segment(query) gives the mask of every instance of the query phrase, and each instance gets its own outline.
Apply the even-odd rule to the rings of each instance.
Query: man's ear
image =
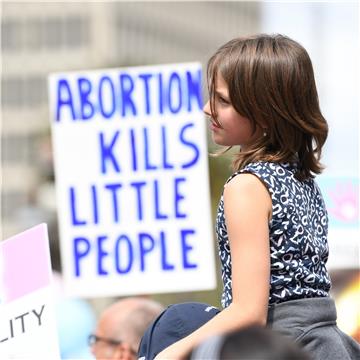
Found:
[[[124,342],[123,342],[117,346],[114,355],[114,360],[135,360],[137,359],[136,355],[129,344]]]

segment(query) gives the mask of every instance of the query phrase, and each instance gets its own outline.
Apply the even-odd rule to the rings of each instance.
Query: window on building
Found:
[[[1,80],[1,95],[2,93],[1,99],[2,107],[6,108],[7,107],[22,107],[22,103],[24,95],[24,90],[22,78],[18,77],[8,78],[3,77]]]
[[[27,204],[28,200],[28,196],[24,192],[18,191],[5,191],[3,190],[1,194],[1,205],[2,215],[4,219],[9,218],[11,218],[18,210],[22,208]]]
[[[17,51],[18,52],[25,50],[31,52],[42,50],[53,50],[67,48],[81,47],[89,43],[90,25],[88,19],[83,16],[78,16],[72,15],[66,16],[58,16],[29,18],[24,21],[17,19],[6,19],[1,22],[1,47],[2,51],[7,52]]]
[[[89,27],[89,23],[87,19],[73,16],[72,17],[68,17],[64,19],[65,39],[65,43],[70,47],[76,47],[84,45],[89,42],[89,35],[90,31]]]
[[[40,21],[37,19],[31,19],[27,20],[26,25],[27,30],[25,34],[25,37],[24,42],[26,51],[39,51],[42,47],[43,42],[44,44],[44,31],[42,31]]]
[[[37,162],[38,156],[38,135],[29,134],[13,134],[11,135],[3,135],[1,139],[1,160],[3,165],[12,164],[33,164]]]
[[[45,76],[38,75],[34,76],[24,77],[15,76],[11,77],[3,77],[1,80],[1,88],[2,94],[1,103],[4,108],[15,108],[19,109],[26,108],[31,108],[43,105],[47,100],[47,85]]]
[[[23,39],[23,35],[22,37],[23,31],[22,24],[16,20],[8,19],[3,19],[1,22],[1,50],[7,52],[5,51],[9,51],[9,52],[18,50],[22,47]]]
[[[25,106],[31,107],[41,105],[47,101],[47,88],[46,79],[43,77],[35,76],[26,78],[24,82],[25,93],[24,100]]]
[[[51,49],[54,48],[62,48],[66,43],[64,45],[64,34],[66,31],[65,26],[64,19],[58,18],[47,18],[40,21],[41,27],[43,35],[43,47]]]

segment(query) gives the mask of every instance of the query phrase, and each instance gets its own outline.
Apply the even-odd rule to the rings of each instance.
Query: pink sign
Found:
[[[0,290],[2,287],[2,303],[7,303],[42,288],[50,285],[51,273],[50,255],[48,241],[47,228],[45,224],[41,224],[37,226],[21,233],[4,241],[0,242],[0,255],[2,259],[2,265],[0,271]]]
[[[1,242],[0,244],[0,359],[26,359],[31,360],[60,359],[53,297],[51,267],[49,244],[46,224],[41,224]]]

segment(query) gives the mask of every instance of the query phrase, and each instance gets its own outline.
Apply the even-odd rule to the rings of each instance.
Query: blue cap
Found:
[[[169,305],[149,326],[145,332],[140,343],[138,354],[138,358],[142,360],[153,360],[157,354],[169,346],[192,333],[220,312],[220,310],[210,305],[203,303],[191,302]]]

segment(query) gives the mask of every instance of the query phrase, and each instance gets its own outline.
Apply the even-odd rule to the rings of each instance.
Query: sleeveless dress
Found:
[[[226,183],[238,175],[244,173],[250,173],[258,177],[266,186],[271,196],[272,202],[272,217],[269,223],[269,233],[271,264],[270,278],[269,305],[276,304],[290,300],[309,298],[328,297],[331,284],[330,278],[325,266],[328,258],[328,245],[327,241],[328,223],[327,213],[322,195],[315,181],[311,178],[302,182],[295,178],[296,163],[283,163],[255,162],[249,164],[229,178]],[[231,259],[229,243],[225,220],[223,194],[219,203],[216,222],[216,230],[222,270],[223,290],[221,302],[224,308],[230,305],[232,301]]]
[[[269,291],[269,303],[267,321],[267,327],[277,331],[293,340],[315,360],[333,359],[338,360],[351,360],[360,359],[360,347],[357,342],[338,328],[336,323],[337,315],[334,301],[329,295],[331,284],[326,265],[328,254],[327,234],[328,230],[328,218],[324,202],[320,191],[314,180],[298,181],[294,176],[297,169],[295,164],[283,163],[257,162],[249,164],[241,170],[233,174],[227,181],[242,173],[251,173],[258,177],[267,187],[272,199],[272,217],[269,223],[269,235],[271,263]],[[224,287],[222,297],[222,305],[225,309],[232,301],[231,260],[229,244],[225,221],[223,195],[221,197],[218,209],[216,226]]]

